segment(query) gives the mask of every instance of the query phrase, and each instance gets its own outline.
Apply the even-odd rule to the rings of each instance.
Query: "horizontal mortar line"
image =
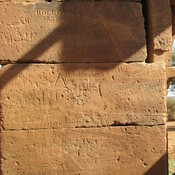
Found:
[[[36,128],[24,129],[26,128],[20,129],[3,129],[5,128],[1,129],[1,133],[7,131],[29,131],[42,130],[56,130],[56,128]]]
[[[124,127],[128,127],[126,126],[133,127],[145,127],[143,126],[148,127],[161,126],[165,126],[165,124],[161,124],[149,125],[144,125],[134,124],[136,125],[132,124],[128,124],[124,125],[125,124],[122,124],[118,125],[111,125],[95,126],[81,126],[69,127],[65,128],[65,127],[60,128],[62,127],[58,128],[38,128],[22,129],[1,129],[1,133],[4,132],[9,131],[13,132],[14,131],[30,131],[45,130],[52,130],[67,129],[94,129],[107,128],[111,128]]]
[[[149,124],[142,124],[144,125],[140,124],[111,124],[113,125],[109,125],[95,126],[75,126],[75,129],[81,129],[96,128],[108,128],[121,127],[125,127],[129,126],[133,127],[142,126],[152,127],[157,126],[164,126],[167,124],[151,124],[153,125]]]
[[[0,61],[0,64],[4,65],[5,67],[5,65],[14,64],[119,64],[124,63],[128,64],[135,63],[146,63],[142,61],[125,62],[17,62],[19,61],[13,62],[7,62],[3,61],[5,62],[1,61],[3,62]]]
[[[31,4],[42,3],[46,3],[50,5],[51,4],[62,3],[66,4],[65,3],[69,4],[67,3],[71,3],[73,2],[64,1],[46,2],[48,1],[44,2],[34,2],[30,1],[25,3],[30,5]],[[93,1],[95,2],[84,1],[84,2],[80,0],[81,1],[76,1],[79,3],[95,3],[93,2],[98,3],[112,3],[112,0],[111,2],[107,2],[103,1],[99,2],[98,0]],[[8,2],[4,1],[0,1],[0,3],[4,3],[8,4],[9,3],[13,3],[10,1],[6,1]],[[140,1],[138,0],[134,0],[131,2],[140,3]],[[20,3],[24,3],[22,2],[15,2],[16,4]],[[130,2],[130,0],[126,0],[126,2]],[[120,2],[124,2],[122,1],[117,1]]]

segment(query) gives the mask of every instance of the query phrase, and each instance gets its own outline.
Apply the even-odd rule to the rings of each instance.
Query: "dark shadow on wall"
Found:
[[[96,2],[98,3],[64,2],[57,2],[53,3],[37,4],[34,11],[32,5],[30,10],[32,10],[31,17],[34,13],[33,20],[32,18],[34,24],[26,23],[26,30],[30,33],[38,33],[34,36],[35,43],[28,39],[23,41],[17,42],[13,38],[17,32],[23,34],[24,31],[13,31],[11,27],[5,31],[11,31],[10,38],[13,40],[8,43],[5,53],[9,53],[9,56],[4,56],[4,59],[14,60],[13,62],[6,71],[2,71],[0,75],[0,90],[2,90],[12,79],[16,77],[32,63],[107,63],[111,62],[114,63],[111,69],[116,66],[120,62],[129,62],[136,58],[136,61],[143,61],[146,57],[146,50],[139,51],[142,47],[146,49],[145,42],[145,34],[142,14],[141,10],[142,10],[141,4],[137,4],[138,7],[133,14],[134,2],[127,6],[123,3],[116,3],[112,2],[108,3]],[[13,14],[21,12],[22,7],[19,12],[14,10],[17,4],[13,4],[13,13],[10,19],[13,19]],[[1,114],[1,126],[3,130],[3,114]],[[20,49],[15,49],[20,42],[21,44]],[[19,67],[17,63],[21,64],[24,63],[29,63]],[[30,46],[27,52],[23,50],[29,46]],[[49,12],[48,12],[46,8],[54,10]],[[137,59],[135,54],[138,52]],[[121,16],[117,15],[121,12]],[[3,158],[1,154],[1,162]],[[134,58],[130,59],[133,55]],[[5,18],[4,21],[6,23]]]
[[[5,49],[3,47],[1,51],[4,59],[12,60],[12,63],[64,63],[62,66],[67,63],[113,63],[111,69],[115,67],[122,62],[144,62],[147,57],[144,18],[142,12],[142,2],[125,2],[119,1],[117,2],[66,2],[38,3],[35,7],[31,6],[28,10],[33,13],[29,13],[32,17],[26,25],[28,32],[35,33],[29,41],[24,39],[20,42],[12,41],[17,39],[10,35],[11,41]],[[17,64],[12,64],[10,68],[5,72],[1,73],[0,78],[1,79],[0,88],[1,89],[30,64],[24,64],[22,68],[19,68]],[[154,35],[158,35],[170,26],[165,25],[161,25]],[[16,34],[22,32],[19,26],[19,30],[10,32]],[[14,74],[9,75],[10,69],[15,69]],[[29,48],[27,52],[25,54],[25,48]],[[100,69],[100,65],[96,68],[94,64],[94,68]],[[3,55],[5,52],[10,54]],[[21,44],[19,48],[18,47],[19,42]],[[2,40],[2,48],[3,46],[3,38]],[[15,4],[13,4],[14,8],[15,10]]]
[[[146,48],[146,44],[144,24],[144,20],[142,14],[142,7],[141,3],[115,2],[54,2],[52,3],[39,4],[35,6],[32,27],[28,23],[28,31],[32,33],[37,33],[37,35],[33,37],[35,41],[31,43],[31,41],[22,41],[19,49],[17,49],[19,42],[7,46],[6,53],[11,52],[5,59],[13,60],[14,63],[90,63],[114,63],[113,67],[122,62],[131,62],[135,61],[142,62],[147,58]],[[1,89],[12,79],[28,66],[28,64],[24,64],[23,68],[19,69],[17,65],[13,64],[9,69],[15,69],[15,73],[13,75],[9,75],[8,70],[0,75],[0,79],[6,80],[0,86]],[[23,49],[24,48],[31,44],[32,48],[26,54]],[[55,12],[47,11],[49,9],[55,10],[53,11]],[[59,27],[55,27],[57,22]],[[99,65],[96,69],[100,69]],[[44,35],[48,33],[48,35]],[[63,68],[64,64],[62,64]]]
[[[143,175],[167,175],[168,173],[167,167],[168,165],[167,166],[168,162],[168,157],[166,153],[165,155],[163,155],[150,169]]]
[[[15,42],[20,38],[15,38],[12,34],[22,33],[24,28],[12,31],[11,27],[4,29],[11,32],[10,38],[11,39],[7,46],[3,48],[3,37],[1,41],[2,49],[1,50],[4,60],[12,60],[13,63],[114,63],[111,69],[121,62],[143,62],[147,57],[144,20],[142,12],[142,6],[141,2],[124,2],[120,1],[118,2],[66,2],[38,3],[37,5],[29,7],[29,16],[32,16],[28,23],[24,24],[27,31],[33,35],[30,39],[23,38],[20,42]],[[29,65],[28,64],[24,64],[22,68],[18,68],[18,65],[13,64],[9,69],[15,69],[15,73],[13,75],[9,75],[8,70],[0,75],[0,79],[6,80],[0,83],[0,90],[11,80]],[[170,26],[160,24],[161,25],[154,35],[158,35]],[[13,4],[14,8],[18,8]],[[99,65],[96,69],[100,69]],[[49,12],[48,9],[52,9]]]
[[[131,62],[135,61],[140,62],[145,61],[147,56],[146,49],[145,32],[144,28],[141,3],[129,3],[128,7],[124,2],[117,3],[113,2],[104,3],[100,2],[83,3],[70,2],[54,3],[48,4],[48,8],[59,11],[59,15],[60,24],[36,44],[26,53],[20,57],[14,60],[14,63],[62,63],[63,69],[65,63],[75,63],[81,65],[77,63],[112,63],[114,64],[109,68],[112,69],[122,62]],[[1,90],[14,78],[21,72],[27,68],[30,64],[23,64],[22,67],[17,64],[12,64],[7,71],[0,73],[0,88]],[[53,24],[51,20],[55,20],[55,16],[43,18],[42,14],[47,13],[44,6],[40,5],[34,10],[40,10],[36,14],[38,15],[37,20],[41,20],[41,23],[37,23],[36,25],[43,25],[43,20],[48,20],[47,26],[45,26],[47,31],[48,26]],[[165,154],[145,175],[153,175],[160,174],[160,169],[163,163],[167,158]],[[53,55],[47,51],[51,48],[52,52],[59,49],[59,53],[56,51]],[[44,26],[38,33],[45,31]],[[158,31],[160,32],[164,31],[167,26]],[[95,64],[94,64],[94,68],[100,69],[100,67],[95,67]],[[13,49],[14,45],[9,46]],[[13,68],[13,74],[10,73]],[[136,10],[133,9],[137,6]],[[48,52],[48,54],[44,54]],[[1,119],[2,121],[2,114]]]
[[[171,6],[172,14],[172,27],[173,25],[172,30],[172,35],[175,36],[175,5],[173,5]],[[172,42],[173,42],[173,41],[172,40]]]

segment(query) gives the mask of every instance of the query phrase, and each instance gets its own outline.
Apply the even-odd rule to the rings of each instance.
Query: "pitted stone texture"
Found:
[[[6,131],[1,133],[1,151],[2,157],[1,161],[2,163],[1,167],[3,175],[10,174],[27,174],[38,175],[42,174],[53,175],[57,174],[61,175],[80,174],[87,175],[91,174],[96,175],[119,174],[126,175],[137,175],[148,174],[161,175],[166,175],[167,166],[165,126],[155,126],[151,127],[139,126],[137,127],[124,127],[102,128],[81,129],[49,130],[11,131]],[[154,168],[155,166],[159,168]]]
[[[152,3],[150,9],[151,7],[150,13],[149,11],[150,15],[152,12],[152,27],[154,54],[154,61],[164,61],[166,64],[166,66],[171,66],[172,52],[172,45],[173,41],[172,34],[172,19],[171,21],[172,15],[171,8],[169,0],[151,0],[153,1],[149,1]],[[151,27],[151,23],[150,26],[148,27]]]
[[[125,62],[144,61],[147,56],[144,23],[144,19],[142,13],[142,4],[137,2],[118,2],[64,2],[42,3],[0,3],[0,51],[0,61],[9,61],[7,60],[22,62]]]
[[[169,160],[171,160],[175,161],[175,121],[170,121],[172,122],[167,122],[167,124],[168,130],[167,128],[168,132],[168,151],[169,155],[168,153]]]
[[[172,45],[173,41],[172,34],[172,19],[171,21],[172,15],[171,8],[169,0],[153,0],[147,2],[150,3],[150,8],[149,6],[150,11],[148,13],[150,16],[151,17],[149,25],[150,31],[152,32],[153,46],[153,50],[154,62],[159,61],[163,61],[165,62],[167,67],[170,66],[171,66],[172,52]]]
[[[121,64],[49,64],[19,64],[4,66],[1,70],[0,82],[1,94],[0,100],[1,104],[1,114],[3,122],[3,127],[7,129],[38,128],[78,127],[83,127],[114,125],[133,124],[146,125],[163,124],[165,121],[166,106],[165,108],[166,86],[166,82],[165,65],[162,63],[151,64],[139,63],[128,64],[125,63]]]
[[[172,50],[166,52],[159,50],[155,50],[154,53],[154,62],[164,61],[166,66],[167,67],[171,66],[172,54]]]
[[[167,51],[171,50],[172,44],[172,31],[171,10],[170,1],[168,0],[153,0],[152,3],[152,10],[153,30],[154,46],[154,50],[158,50]]]

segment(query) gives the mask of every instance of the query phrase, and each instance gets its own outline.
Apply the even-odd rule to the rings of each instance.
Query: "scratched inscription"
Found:
[[[72,72],[65,71],[63,74],[64,76],[69,78],[74,77],[81,77],[79,78],[83,77],[81,78],[86,77],[104,77],[104,72],[92,72],[94,71],[90,72],[85,72],[87,71],[83,72],[71,71]]]
[[[34,13],[35,21],[35,22],[42,23],[55,23],[59,21],[60,19],[61,14],[60,10],[56,9],[36,9]]]
[[[72,72],[66,71],[61,71],[57,72],[57,74],[55,77],[56,72],[55,68],[52,73],[54,76],[53,75],[52,85],[48,88],[44,88],[41,93],[42,93],[40,97],[42,103],[49,106],[49,105],[54,104],[56,103],[54,102],[60,102],[66,99],[68,99],[73,103],[78,105],[85,104],[89,98],[84,99],[84,97],[86,97],[91,94],[96,94],[99,96],[103,96],[102,86],[102,82],[100,81],[101,77],[104,77],[104,72],[92,71],[76,71]],[[94,78],[100,78],[99,81],[94,81]],[[52,80],[52,77],[48,78]],[[42,76],[41,79],[43,79]],[[47,113],[46,110],[45,113]]]

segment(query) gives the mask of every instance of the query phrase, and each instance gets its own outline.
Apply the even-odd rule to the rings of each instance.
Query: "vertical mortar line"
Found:
[[[169,161],[168,156],[168,137],[167,124],[166,127],[166,151],[167,165],[167,172],[169,175],[169,162],[168,159]]]
[[[153,63],[154,61],[154,44],[153,39],[154,41],[153,32],[153,22],[152,17],[153,15],[152,0],[143,0],[141,1],[142,5],[142,9],[144,20],[146,36],[146,41],[147,53],[147,57],[145,62],[148,63]]]

